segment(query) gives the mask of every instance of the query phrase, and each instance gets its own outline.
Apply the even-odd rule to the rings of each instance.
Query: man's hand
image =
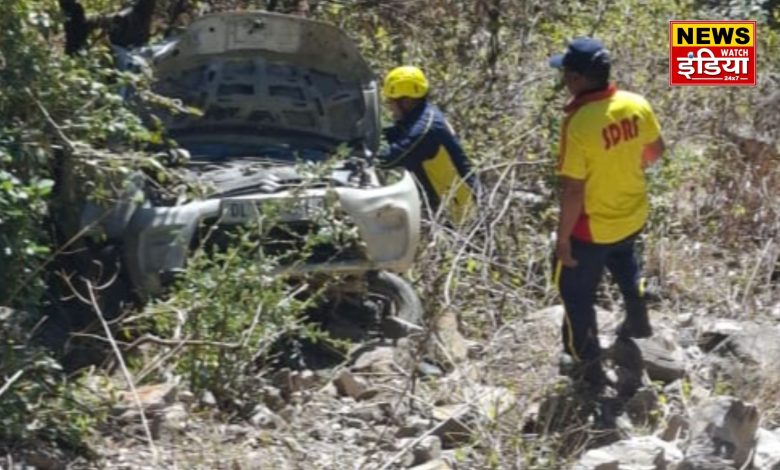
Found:
[[[561,177],[562,188],[561,189],[561,211],[559,225],[557,233],[556,254],[557,258],[561,261],[562,265],[568,267],[576,267],[577,261],[572,257],[571,250],[571,236],[574,228],[583,210],[585,181],[566,177]]]
[[[643,148],[642,157],[642,164],[643,170],[653,165],[660,159],[663,154],[665,150],[665,144],[662,138],[660,136],[657,140],[647,145]]]
[[[556,254],[557,258],[563,266],[570,267],[576,267],[578,263],[572,256],[570,239],[562,239],[557,241],[556,248]]]

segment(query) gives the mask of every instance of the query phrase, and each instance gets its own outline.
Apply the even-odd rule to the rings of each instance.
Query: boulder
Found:
[[[624,469],[671,470],[676,469],[678,464],[683,460],[683,453],[674,445],[652,436],[642,436],[620,441],[603,448],[593,449],[585,453],[573,469],[580,470],[601,470]]]
[[[381,423],[386,421],[388,416],[391,414],[393,408],[391,403],[387,402],[377,402],[364,405],[353,407],[343,413],[348,417],[358,419],[368,423]]]
[[[541,309],[531,313],[526,316],[525,320],[531,322],[543,322],[558,325],[562,322],[565,314],[564,306],[559,304]],[[619,321],[618,315],[611,311],[595,306],[599,326],[606,331],[608,329],[615,326]]]
[[[727,396],[719,396],[707,401],[693,411],[692,428],[692,443],[686,455],[686,468],[694,468],[698,466],[718,464],[722,461],[731,461],[738,467],[742,467],[750,457],[755,443],[759,420],[759,414],[757,408],[736,398]]]
[[[577,470],[620,470],[619,462],[619,458],[604,449],[592,449],[582,456],[582,457],[574,468]]]
[[[287,400],[294,394],[301,391],[311,389],[316,386],[318,379],[316,375],[311,370],[293,371],[287,368],[284,368],[275,373],[272,378],[274,386],[278,388]]]
[[[424,464],[412,467],[410,470],[452,470],[452,468],[445,460],[441,459],[437,459],[432,461],[431,461]]]
[[[393,374],[398,372],[400,365],[396,365],[396,351],[394,347],[390,346],[378,346],[367,350],[358,352],[351,369],[357,372],[364,372],[378,374]]]
[[[258,428],[271,430],[280,429],[286,427],[285,421],[263,404],[259,404],[254,409],[249,421],[252,425]]]
[[[655,336],[647,339],[639,339],[635,340],[641,352],[644,366],[650,379],[654,381],[660,381],[664,383],[669,383],[681,378],[685,375],[686,370],[684,352],[673,340],[659,336]]]
[[[442,447],[442,443],[439,437],[435,436],[427,436],[413,447],[414,464],[418,465],[426,463],[430,461],[438,459],[441,457]]]
[[[535,322],[539,321],[544,322],[548,322],[558,324],[563,321],[565,311],[563,305],[555,305],[531,313],[526,316],[526,321]]]
[[[435,407],[433,411],[433,418],[440,422],[434,429],[432,433],[440,438],[446,448],[458,447],[471,439],[471,430],[476,425],[495,421],[498,417],[515,405],[516,399],[513,393],[506,388],[486,386],[478,386],[467,389],[464,394],[465,403]]]
[[[742,333],[735,335],[729,339],[729,348],[739,359],[748,364],[754,365],[766,371],[775,371],[780,370],[780,325],[767,325],[751,324],[746,327]]]
[[[336,377],[333,382],[340,395],[344,396],[348,396],[356,399],[364,393],[365,393],[368,387],[365,381],[361,378],[355,376],[350,372],[346,370],[342,370]]]
[[[398,429],[396,433],[396,437],[401,438],[409,438],[416,437],[424,433],[428,429],[430,428],[431,423],[429,419],[426,419],[419,416],[412,416],[406,418],[405,424]]]
[[[459,447],[468,443],[471,438],[471,428],[474,424],[475,416],[472,409],[467,405],[447,405],[439,407],[435,407],[433,411],[433,416],[435,420],[439,421],[431,433],[440,438],[445,448],[452,448]]]
[[[780,433],[770,431],[760,428],[757,432],[757,441],[753,463],[755,470],[780,470]]]
[[[679,414],[673,414],[667,419],[664,427],[657,436],[666,442],[674,442],[685,438],[690,428],[690,423],[688,419]]]
[[[710,352],[728,338],[743,332],[743,323],[733,319],[712,318],[706,320],[701,323],[698,344],[701,349],[706,352]]]
[[[161,413],[157,415],[155,422],[156,426],[152,427],[158,429],[158,435],[162,432],[172,433],[185,431],[188,427],[189,418],[189,414],[183,403],[175,403],[165,408]]]

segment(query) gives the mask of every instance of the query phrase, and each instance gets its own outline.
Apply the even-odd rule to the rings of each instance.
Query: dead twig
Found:
[[[25,371],[25,368],[21,368],[23,369],[18,370],[15,374],[11,376],[1,388],[0,386],[0,398],[8,390],[9,390],[12,385],[21,378]]]
[[[91,304],[109,342],[129,388],[135,405],[139,412],[149,448],[151,452],[154,466],[158,461],[158,452],[154,442],[150,426],[144,411],[139,395],[135,386],[134,380],[127,367],[122,354],[108,324],[104,318],[96,297],[94,288],[90,281],[86,281],[87,287]]]

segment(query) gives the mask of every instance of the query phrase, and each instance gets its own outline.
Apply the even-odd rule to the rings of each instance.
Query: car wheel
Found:
[[[423,319],[423,307],[419,297],[409,282],[397,275],[389,272],[381,271],[368,277],[368,295],[372,297],[380,297],[383,301],[385,318],[396,318],[413,325],[421,326]]]

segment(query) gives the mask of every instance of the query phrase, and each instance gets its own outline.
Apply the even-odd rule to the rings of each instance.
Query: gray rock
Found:
[[[395,348],[388,346],[380,346],[364,352],[355,359],[352,369],[357,372],[369,372],[379,374],[391,374],[397,372],[395,359],[396,355]]]
[[[668,418],[663,429],[659,434],[659,438],[668,442],[673,442],[679,440],[684,439],[690,429],[690,422],[683,416],[675,413]]]
[[[398,460],[398,464],[406,468],[411,467],[415,465],[415,458],[412,446],[415,439],[408,438],[404,438],[399,440],[394,447],[393,451],[397,451],[406,450]]]
[[[602,449],[593,449],[585,453],[574,468],[577,470],[619,470],[620,468],[618,458],[606,450]]]
[[[163,431],[172,432],[181,432],[187,430],[188,427],[189,415],[183,403],[175,403],[166,408],[160,413],[161,423],[160,429]]]
[[[274,411],[278,411],[284,408],[287,404],[286,400],[283,398],[282,393],[279,389],[273,386],[266,386],[261,389],[262,400],[270,409]]]
[[[441,459],[437,459],[417,466],[412,467],[410,470],[452,470],[452,468],[445,460]]]
[[[194,403],[195,403],[196,399],[195,395],[190,391],[188,390],[183,390],[178,393],[178,400],[182,402],[183,403],[190,405]]]
[[[349,410],[346,414],[348,417],[358,419],[368,423],[381,423],[385,422],[391,409],[391,404],[386,402],[379,402],[355,407]]]
[[[346,370],[342,370],[336,377],[333,382],[340,395],[349,396],[356,399],[364,393],[367,389],[367,383],[361,378],[355,377],[353,374]]]
[[[669,383],[681,378],[685,375],[686,369],[683,350],[676,345],[672,340],[657,336],[652,338],[635,340],[640,349],[645,369],[651,380]]]
[[[413,447],[414,464],[418,465],[440,458],[442,450],[442,443],[439,437],[435,436],[427,436]]]
[[[444,375],[444,371],[440,368],[434,364],[427,361],[422,361],[417,364],[417,372],[423,377],[440,377]]]
[[[745,327],[743,332],[734,336],[729,339],[729,346],[736,356],[744,362],[754,365],[764,370],[773,372],[780,369],[780,325],[763,325],[753,324]]]
[[[553,323],[557,324],[563,321],[565,313],[563,305],[556,305],[533,312],[526,316],[526,320],[533,322],[540,321]]]
[[[201,401],[202,406],[207,407],[217,407],[217,401],[213,393],[207,390],[202,393],[200,403]]]
[[[683,454],[676,446],[652,436],[643,436],[617,442],[606,447],[590,450],[583,456],[574,468],[578,470],[640,469],[657,470],[676,469],[677,465],[683,460]]]
[[[692,443],[686,456],[686,465],[708,465],[712,462],[724,460],[733,462],[735,466],[742,467],[750,456],[755,443],[756,433],[758,429],[759,415],[756,407],[733,397],[719,396],[706,402],[694,410],[692,423]]]
[[[698,342],[699,347],[705,352],[709,352],[715,348],[726,339],[743,332],[743,323],[736,320],[730,319],[708,319],[702,322],[700,326],[700,332]]]
[[[318,379],[316,375],[311,370],[295,371],[285,368],[275,373],[272,379],[275,386],[281,391],[282,395],[288,399],[295,393],[311,389],[315,387]]]
[[[405,425],[399,428],[396,434],[396,438],[411,438],[419,436],[429,428],[431,424],[430,420],[417,416],[414,416],[407,418]]]
[[[626,411],[634,425],[643,425],[652,423],[656,421],[658,417],[658,410],[659,404],[658,395],[654,389],[650,387],[645,387],[636,392],[628,401],[625,405]]]
[[[693,326],[694,322],[694,316],[691,312],[677,315],[677,325],[682,328],[687,328]]]
[[[254,408],[249,422],[254,426],[261,429],[283,429],[286,425],[284,420],[264,405],[260,404]]]
[[[471,439],[471,430],[475,425],[493,422],[501,415],[514,406],[516,402],[516,398],[512,392],[503,387],[478,386],[466,390],[465,397],[467,402],[463,404],[450,405],[435,407],[433,411],[433,418],[440,422],[431,433],[440,438],[446,448],[458,447]]]
[[[756,470],[780,470],[780,435],[764,429],[757,430],[757,442],[755,450],[755,454],[753,463]]]
[[[441,422],[432,430],[432,435],[436,436],[440,438],[445,448],[452,448],[459,447],[467,443],[471,440],[471,429],[477,417],[473,409],[466,405],[447,405],[434,408],[433,413],[434,419]]]

